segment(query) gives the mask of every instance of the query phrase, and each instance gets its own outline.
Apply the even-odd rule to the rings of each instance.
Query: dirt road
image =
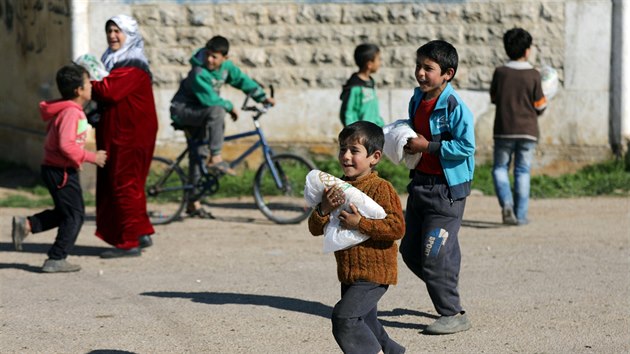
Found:
[[[286,226],[269,224],[248,199],[241,201],[221,201],[210,207],[218,220],[189,219],[158,228],[154,245],[138,259],[101,260],[98,255],[107,246],[93,236],[95,226],[92,219],[85,224],[70,260],[83,266],[82,272],[71,274],[44,274],[39,272],[54,232],[28,236],[22,253],[14,252],[10,241],[10,215],[28,215],[35,210],[0,209],[0,226],[3,231],[0,246],[0,353],[340,353],[331,333],[329,315],[339,295],[334,256],[321,253],[322,240],[309,235],[305,224]],[[499,210],[494,198],[478,196],[469,198],[464,226],[460,234],[463,256],[460,291],[474,327],[469,331],[451,336],[430,336],[419,333],[437,317],[422,283],[399,261],[399,285],[390,288],[380,304],[379,315],[391,336],[413,353],[630,353],[630,198],[595,198],[531,201],[531,225],[507,228],[500,224]]]

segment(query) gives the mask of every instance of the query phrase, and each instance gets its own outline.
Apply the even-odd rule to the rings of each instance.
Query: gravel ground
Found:
[[[11,215],[28,215],[38,210],[0,209],[0,225],[3,231],[0,241],[0,353],[340,353],[331,333],[329,315],[339,295],[334,256],[321,254],[322,239],[309,236],[306,224],[283,226],[268,223],[248,199],[215,202],[210,208],[218,220],[190,219],[156,228],[155,244],[139,258],[102,260],[97,255],[108,247],[94,236],[94,218],[86,221],[70,260],[84,267],[81,272],[68,274],[44,274],[39,272],[55,232],[28,236],[23,252],[14,252],[10,241]],[[596,198],[531,200],[530,225],[509,228],[500,224],[500,212],[495,198],[475,196],[469,198],[460,240],[463,254],[460,291],[474,328],[466,332],[447,336],[427,336],[420,332],[437,317],[424,287],[399,260],[399,285],[390,288],[380,303],[379,316],[391,337],[406,347],[409,353],[630,353],[630,198]]]

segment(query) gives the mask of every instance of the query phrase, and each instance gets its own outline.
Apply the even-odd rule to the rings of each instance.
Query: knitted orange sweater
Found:
[[[355,181],[346,181],[363,192],[384,208],[387,215],[384,219],[373,219],[361,218],[359,224],[359,231],[364,234],[370,236],[368,240],[348,249],[335,252],[337,267],[338,278],[340,282],[350,284],[360,280],[383,284],[397,284],[397,254],[398,248],[395,240],[401,239],[405,231],[404,218],[400,200],[397,193],[391,184],[378,176],[377,172],[373,172]],[[315,236],[323,235],[325,226],[329,220],[329,216],[320,216],[317,212],[313,212],[308,221],[309,231]]]

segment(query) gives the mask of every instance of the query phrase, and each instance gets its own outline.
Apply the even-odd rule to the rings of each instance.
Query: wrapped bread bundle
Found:
[[[106,69],[103,63],[93,55],[89,54],[84,54],[75,59],[74,63],[83,67],[88,71],[91,80],[102,81],[103,78],[109,75],[109,73]]]
[[[361,191],[342,180],[325,172],[318,170],[312,170],[306,177],[306,181],[304,193],[305,199],[307,203],[310,207],[315,207],[321,202],[325,188],[329,188],[337,185],[345,194],[345,203],[331,212],[329,221],[324,230],[324,239],[323,252],[328,253],[349,248],[368,239],[370,237],[356,230],[350,230],[340,227],[339,215],[342,210],[351,211],[350,204],[354,205],[362,216],[371,219],[382,219],[386,217],[384,209],[372,199]]]
[[[407,143],[408,139],[417,137],[417,133],[412,129],[410,119],[402,119],[394,122],[383,127],[384,141],[383,153],[393,162],[397,164],[404,162],[406,167],[410,169],[414,169],[420,160],[422,155],[421,153],[411,154],[404,152],[404,147]]]

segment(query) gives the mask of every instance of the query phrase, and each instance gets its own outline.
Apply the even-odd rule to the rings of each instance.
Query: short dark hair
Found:
[[[224,56],[228,54],[229,50],[229,42],[225,37],[219,36],[215,36],[208,40],[205,47],[209,52],[216,53],[220,53]]]
[[[531,47],[532,41],[532,37],[529,32],[521,28],[514,28],[509,30],[504,34],[503,39],[504,47],[506,52],[508,56],[511,60],[516,60],[525,56],[526,50]]]
[[[372,155],[374,152],[383,150],[384,142],[384,134],[382,128],[372,122],[364,121],[358,121],[343,128],[338,137],[339,143],[358,142],[366,148],[368,156]]]
[[[434,40],[425,44],[418,48],[416,53],[418,57],[426,57],[436,62],[440,67],[442,76],[448,68],[453,68],[454,72],[452,77],[447,81],[451,81],[454,77],[458,66],[458,53],[454,46],[443,40]]]
[[[89,72],[83,67],[76,64],[70,64],[64,66],[57,71],[56,78],[56,83],[59,91],[63,99],[68,100],[77,97],[76,89],[83,87],[85,74],[89,79]]]
[[[368,43],[364,43],[356,47],[354,53],[354,59],[356,64],[360,69],[364,69],[368,62],[373,61],[377,55],[380,51],[379,47],[374,44]]]

